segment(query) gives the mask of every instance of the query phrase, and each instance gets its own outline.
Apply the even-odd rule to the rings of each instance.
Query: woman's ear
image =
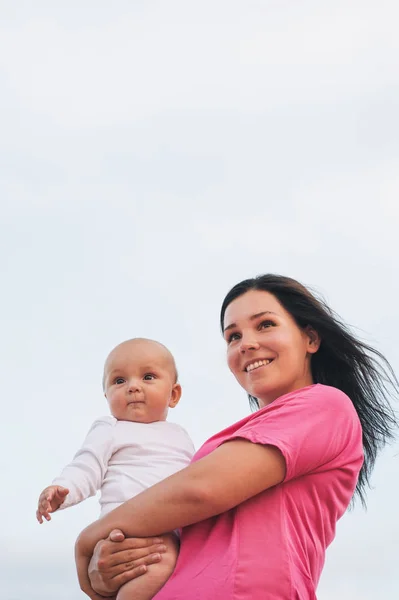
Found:
[[[177,383],[174,385],[172,389],[169,405],[170,408],[174,408],[178,403],[181,397],[182,391],[181,385]]]
[[[308,352],[312,354],[317,352],[319,350],[321,342],[321,339],[317,331],[314,329],[309,325],[305,327],[305,333],[308,339],[308,341],[307,348]]]

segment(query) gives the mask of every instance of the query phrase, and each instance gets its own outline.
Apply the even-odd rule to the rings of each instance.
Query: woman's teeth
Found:
[[[246,367],[246,371],[249,372],[262,366],[268,365],[271,361],[270,359],[267,360],[257,361],[253,363],[252,363]]]

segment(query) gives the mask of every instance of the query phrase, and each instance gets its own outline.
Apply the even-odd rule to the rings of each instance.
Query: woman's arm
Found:
[[[131,499],[85,529],[80,535],[77,541],[77,555],[91,556],[97,542],[108,537],[111,530],[120,528],[126,536],[139,537],[155,536],[208,518],[226,511],[268,488],[281,483],[285,475],[285,461],[280,451],[275,447],[256,444],[243,439],[237,439],[223,444],[210,454]]]

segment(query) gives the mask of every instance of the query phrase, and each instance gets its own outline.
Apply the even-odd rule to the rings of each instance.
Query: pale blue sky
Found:
[[[248,413],[247,400],[225,366],[223,342],[218,331],[218,311],[225,293],[238,280],[267,271],[285,273],[315,287],[362,336],[383,351],[399,373],[397,298],[398,249],[399,49],[397,4],[393,1],[273,1],[133,2],[14,2],[0,1],[0,98],[1,114],[0,165],[2,298],[0,351],[3,386],[2,453],[3,478],[1,567],[2,593],[7,600],[77,600],[82,598],[74,576],[73,545],[78,532],[99,513],[94,499],[61,514],[40,528],[34,517],[37,496],[75,452],[94,417],[108,412],[101,390],[101,370],[106,355],[116,343],[133,336],[155,337],[175,352],[184,392],[182,402],[169,417],[187,427],[197,446],[211,434]],[[398,587],[399,522],[397,516],[399,447],[390,447],[378,463],[367,513],[358,507],[340,522],[337,539],[329,549],[318,600],[370,600],[395,597]]]

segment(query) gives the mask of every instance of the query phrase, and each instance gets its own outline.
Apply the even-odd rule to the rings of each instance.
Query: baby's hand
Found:
[[[47,521],[51,521],[51,517],[49,513],[55,512],[61,505],[64,501],[69,491],[68,489],[61,486],[55,485],[51,485],[44,489],[40,495],[38,503],[38,508],[36,512],[36,517],[39,523],[43,523],[43,516]]]

